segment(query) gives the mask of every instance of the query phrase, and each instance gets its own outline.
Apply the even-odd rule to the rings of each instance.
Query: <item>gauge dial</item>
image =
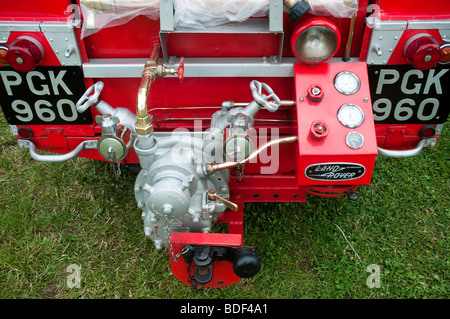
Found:
[[[341,93],[346,95],[350,95],[355,93],[359,90],[360,86],[360,81],[358,77],[355,73],[347,71],[344,71],[339,73],[335,76],[334,83],[335,88]]]
[[[346,137],[346,143],[350,148],[354,149],[358,149],[362,147],[364,143],[364,137],[361,133],[354,131],[350,132],[349,132]]]
[[[342,106],[341,106],[337,114],[338,119],[342,125],[343,125],[349,128],[355,128],[361,125],[364,121],[365,116],[364,113],[360,107],[354,104],[346,104]]]

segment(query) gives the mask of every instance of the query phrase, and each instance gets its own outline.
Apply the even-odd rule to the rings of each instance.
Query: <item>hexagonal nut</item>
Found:
[[[153,126],[151,125],[145,126],[147,127],[142,127],[138,125],[136,125],[135,128],[136,134],[141,135],[148,135],[152,133],[153,133]]]

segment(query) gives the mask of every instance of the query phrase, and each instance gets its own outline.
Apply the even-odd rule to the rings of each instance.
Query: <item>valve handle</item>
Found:
[[[176,71],[176,74],[178,74],[178,79],[179,77],[180,82],[183,82],[184,78],[184,64],[183,60],[181,60],[178,67]]]
[[[209,189],[207,192],[208,199],[211,200],[217,201],[222,203],[230,209],[236,212],[237,210],[238,212],[238,205],[218,195],[217,196],[217,191],[213,189]]]
[[[251,89],[253,97],[258,104],[264,107],[271,112],[277,111],[281,104],[281,101],[278,96],[277,96],[269,85],[253,80],[250,84]],[[263,88],[269,95],[262,94],[262,90]],[[273,103],[268,101],[270,98],[273,99]]]
[[[101,80],[88,88],[86,92],[83,95],[78,101],[76,105],[76,108],[79,113],[82,113],[87,110],[90,106],[98,104],[99,100],[98,99],[101,92],[104,86],[104,84]],[[94,90],[94,95],[89,95],[93,92]]]

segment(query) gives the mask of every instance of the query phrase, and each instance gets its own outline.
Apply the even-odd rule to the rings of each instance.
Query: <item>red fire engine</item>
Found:
[[[31,1],[17,0],[3,3],[0,15],[0,105],[19,146],[29,149],[30,156],[38,161],[51,162],[67,161],[78,156],[113,163],[117,177],[125,166],[137,174],[134,190],[137,205],[142,212],[144,234],[154,242],[156,249],[168,249],[173,275],[189,286],[223,287],[259,273],[261,264],[254,248],[243,245],[243,205],[249,202],[305,202],[307,194],[332,197],[342,195],[356,201],[358,186],[370,183],[376,155],[399,158],[416,156],[425,148],[435,146],[449,113],[450,94],[444,89],[450,82],[450,8],[444,0],[429,0],[424,11],[422,1],[364,0],[96,0],[51,0]],[[212,233],[212,223],[228,224],[228,233]]]

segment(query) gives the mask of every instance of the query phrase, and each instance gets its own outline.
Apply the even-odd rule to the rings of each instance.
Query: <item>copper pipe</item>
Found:
[[[293,100],[282,100],[280,106],[283,107],[289,107],[297,105],[295,104],[297,103]],[[232,107],[244,107],[248,105],[250,103],[240,102],[233,102]],[[264,109],[264,108],[265,107],[261,108]]]
[[[356,13],[352,16],[351,20],[348,37],[344,54],[343,61],[349,61],[351,56],[351,50],[353,37],[354,33],[355,25],[357,15]]]
[[[206,171],[208,174],[212,174],[220,170],[228,169],[243,165],[249,162],[254,159],[263,151],[274,145],[284,144],[297,142],[298,140],[297,136],[291,136],[289,137],[283,138],[275,140],[271,140],[271,141],[265,144],[258,149],[252,153],[245,159],[241,161],[237,162],[226,162],[217,164],[211,163],[206,164]]]
[[[160,44],[158,43],[154,43],[152,52],[150,56],[149,60],[154,60],[152,61],[158,62],[160,51]]]
[[[194,106],[192,107],[171,107],[151,108],[150,111],[173,110],[191,110],[212,109],[221,109],[221,106]],[[296,102],[292,100],[282,100],[281,103],[280,107],[291,107],[296,105]],[[244,107],[248,105],[250,103],[244,102],[233,102],[232,106],[230,107]],[[263,106],[262,109],[266,109]]]

